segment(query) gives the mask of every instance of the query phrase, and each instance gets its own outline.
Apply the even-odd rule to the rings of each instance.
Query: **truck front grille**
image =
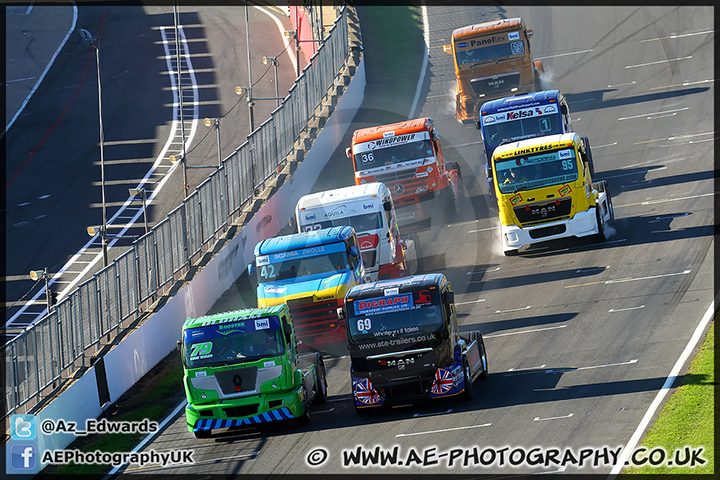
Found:
[[[470,82],[474,92],[477,96],[484,95],[495,96],[501,92],[507,92],[519,86],[520,76],[519,72],[512,73],[473,79]]]
[[[385,184],[413,179],[416,175],[417,169],[410,169],[383,174],[375,175],[376,180]]]
[[[252,416],[257,414],[259,405],[257,404],[247,405],[237,406],[225,408],[223,410],[227,418],[236,418]]]
[[[571,213],[572,202],[570,198],[564,198],[546,202],[542,202],[514,207],[514,212],[518,220],[522,224],[531,224],[542,223],[559,219],[567,216]]]
[[[243,392],[254,391],[256,387],[257,367],[249,367],[245,368],[233,369],[216,372],[215,376],[222,391],[225,395],[229,395]]]

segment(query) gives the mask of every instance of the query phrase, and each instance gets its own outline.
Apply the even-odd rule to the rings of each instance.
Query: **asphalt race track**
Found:
[[[313,408],[310,425],[272,424],[257,428],[213,432],[211,439],[198,440],[188,433],[182,408],[141,450],[192,450],[193,464],[156,467],[127,466],[127,473],[196,474],[274,474],[297,473],[339,474],[408,473],[509,474],[565,472],[610,474],[619,451],[626,446],[713,301],[714,129],[714,28],[712,7],[427,7],[429,60],[415,116],[431,116],[439,129],[446,159],[460,164],[468,196],[459,219],[434,211],[430,228],[418,232],[425,271],[443,271],[453,283],[462,330],[481,330],[487,346],[490,376],[475,383],[473,401],[454,400],[400,407],[359,417],[352,406],[348,357],[327,356],[329,401]],[[479,132],[471,125],[460,125],[454,120],[452,58],[441,50],[454,28],[493,19],[521,16],[533,31],[532,53],[545,64],[544,88],[558,88],[568,97],[574,130],[591,139],[597,180],[608,181],[615,209],[615,233],[603,243],[567,240],[523,250],[518,257],[505,258],[500,248],[496,208],[488,202]],[[390,454],[385,463],[362,455],[377,448]],[[331,179],[312,190],[337,187]],[[365,119],[352,128],[368,126]],[[339,150],[333,158],[345,158]],[[244,296],[228,292],[236,300]]]

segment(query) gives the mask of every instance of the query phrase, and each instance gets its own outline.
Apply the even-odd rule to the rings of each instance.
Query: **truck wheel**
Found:
[[[299,417],[295,417],[295,422],[299,425],[303,425],[307,424],[310,420],[310,413],[309,408],[310,404],[307,389],[303,385],[304,410],[303,414]]]
[[[315,397],[312,404],[321,404],[326,402],[327,398],[327,387],[326,372],[324,364],[322,357],[319,356],[317,366],[316,364],[317,376],[317,385],[316,383],[317,392]]]
[[[211,434],[211,430],[200,430],[196,431],[192,431],[196,439],[205,439],[210,438]]]
[[[603,218],[600,214],[600,209],[599,205],[596,205],[595,210],[595,214],[598,227],[598,231],[594,237],[596,243],[600,243],[606,240],[605,234],[606,224]]]
[[[471,400],[473,397],[472,379],[470,370],[467,359],[464,355],[462,358],[462,366],[465,378],[465,383],[463,391],[461,395],[464,400]]]
[[[592,153],[588,137],[582,137],[581,139],[585,150],[591,177],[595,175],[594,165],[593,160]]]
[[[488,374],[488,364],[486,351],[483,338],[478,330],[479,342],[479,348],[480,356],[482,367],[482,371],[478,378],[482,380],[486,379]]]
[[[609,225],[614,225],[615,217],[614,212],[614,208],[612,203],[612,199],[609,190],[609,186],[608,188],[607,183],[604,179],[601,183],[602,183],[607,196],[607,204],[608,210],[610,214],[610,217],[607,223]]]
[[[354,407],[357,415],[360,416],[366,416],[368,413],[369,408],[360,408],[356,405],[354,403]],[[355,401],[353,397],[353,399],[353,404]]]

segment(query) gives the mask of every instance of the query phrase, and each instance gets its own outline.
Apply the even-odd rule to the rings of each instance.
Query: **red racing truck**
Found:
[[[419,205],[438,196],[441,200],[445,211],[454,217],[465,194],[459,165],[455,162],[446,162],[443,156],[438,133],[431,118],[419,118],[396,123],[359,129],[353,133],[351,144],[346,150],[347,157],[353,160],[356,184],[360,185],[372,182],[382,182],[391,190],[399,221],[409,223],[425,218]]]

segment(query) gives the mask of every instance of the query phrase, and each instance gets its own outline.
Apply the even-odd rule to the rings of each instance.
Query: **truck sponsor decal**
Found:
[[[413,307],[413,297],[411,293],[406,294],[360,300],[353,302],[355,315],[372,315],[401,310],[406,310]]]
[[[358,348],[362,350],[381,348],[391,346],[403,345],[434,340],[436,339],[436,335],[433,333],[429,334],[405,338],[400,338],[378,341],[376,342],[359,344]]]
[[[561,188],[558,190],[559,194],[563,197],[569,195],[571,192],[572,191],[570,186],[566,184]]]
[[[379,173],[386,173],[397,170],[404,170],[410,168],[415,168],[421,166],[427,162],[429,164],[435,163],[435,157],[427,157],[429,158],[411,160],[403,162],[367,169],[356,172],[356,176],[359,177],[373,176]]]
[[[508,41],[507,37],[503,35],[496,35],[477,39],[472,39],[468,42],[462,42],[456,43],[456,48],[460,49],[463,48],[467,48],[472,49],[477,47],[490,45],[504,43]],[[461,47],[462,44],[468,45],[465,47]]]
[[[510,198],[510,201],[513,206],[517,205],[518,204],[522,201],[522,197],[521,194],[516,194],[516,195]]]
[[[212,342],[203,342],[205,343],[200,343],[192,345],[191,349],[190,358],[191,360],[198,359],[202,359],[207,358],[212,356]]]
[[[269,329],[270,327],[269,319],[266,318],[264,319],[255,320],[255,328],[256,330],[260,330]]]
[[[509,32],[508,35],[508,39],[511,40],[519,40],[520,36],[519,31],[514,31],[516,32]]]
[[[398,295],[399,293],[399,288],[397,287],[393,287],[395,288],[388,288],[384,289],[384,294],[385,296]]]
[[[502,113],[483,115],[483,124],[488,125],[516,120],[528,117],[548,115],[553,114],[557,114],[558,110],[556,105],[548,105],[543,107],[533,107],[535,108],[526,107],[509,111]]]

